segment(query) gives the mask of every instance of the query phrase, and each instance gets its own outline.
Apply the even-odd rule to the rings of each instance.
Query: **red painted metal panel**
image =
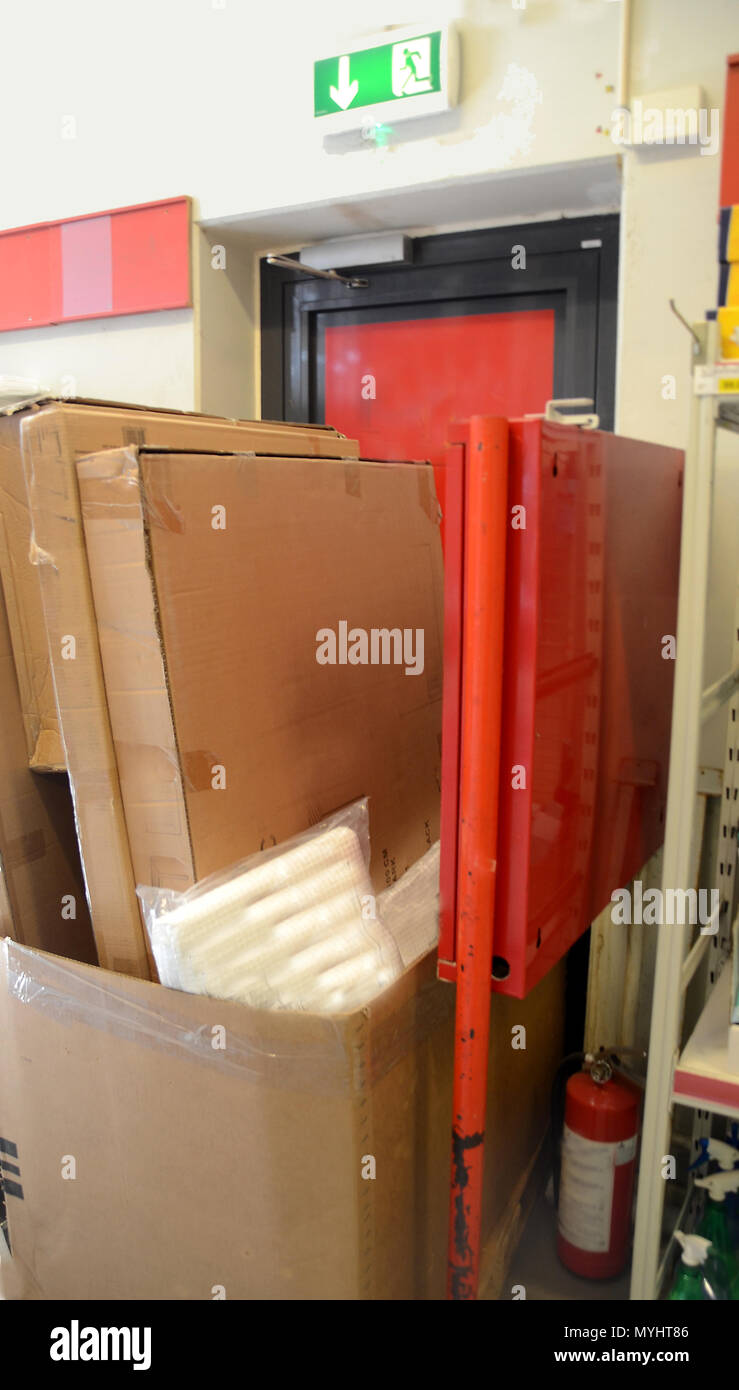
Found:
[[[508,473],[508,422],[501,419],[474,416],[470,422],[466,477],[464,580],[465,607],[462,649],[461,735],[460,739],[457,904],[457,975],[448,1277],[448,1296],[458,1300],[476,1298],[479,1269],[490,1012],[490,965],[493,949],[497,868],[499,770],[505,604]]]
[[[186,306],[190,304],[190,202],[186,197],[162,202],[0,232],[0,332],[56,323]]]
[[[590,911],[591,918],[607,903],[613,887],[622,885],[638,872],[663,839],[667,784],[674,661],[666,655],[663,638],[676,632],[682,497],[683,452],[605,434],[602,438],[604,518],[604,583],[602,705]]]
[[[598,748],[602,625],[602,478],[599,463],[602,436],[538,422],[511,423],[511,505],[525,507],[512,528],[506,596],[506,679],[502,745],[500,870],[496,919],[496,990],[523,997],[587,927]]]
[[[441,813],[440,914],[439,962],[450,962],[452,971],[456,970],[455,959],[457,880],[457,835],[459,811],[459,788],[462,656],[465,465],[466,446],[460,443],[448,445],[445,463],[435,471],[442,477],[445,500],[445,531],[444,644]]]
[[[721,141],[722,148],[721,163],[720,206],[725,207],[739,204],[739,54],[734,54],[727,58],[727,77]]]
[[[62,306],[61,252],[58,227],[42,227],[38,229],[24,229],[0,235],[0,331],[18,328],[28,328],[60,321]]]
[[[190,263],[188,200],[183,199],[139,209],[135,208],[116,214],[112,220],[113,300],[116,312],[122,314],[177,308],[190,303],[189,267]]]
[[[682,458],[681,451],[538,421],[513,421],[510,430],[510,531],[507,556],[505,646],[498,855],[499,863],[492,989],[519,997],[527,994],[609,902],[611,893],[638,873],[663,839],[674,663],[663,640],[675,633],[681,514]],[[439,975],[454,980],[460,956],[451,912],[442,917]],[[446,553],[447,583],[456,591],[456,562]],[[444,737],[452,740],[453,708],[444,711]],[[442,864],[451,863],[455,850],[442,846]],[[442,777],[453,776],[447,759]]]
[[[501,741],[501,802],[496,955],[509,962],[517,992],[522,992],[525,970],[514,945],[525,935],[527,910],[526,889],[529,879],[533,782],[532,768],[535,737],[536,673],[533,657],[537,641],[540,514],[541,430],[538,420],[511,429],[509,444],[510,471],[509,490],[511,513],[511,529],[506,590],[505,661]]]
[[[496,913],[494,990],[520,997],[528,993],[608,903],[612,892],[633,877],[662,842],[674,663],[665,657],[664,637],[675,633],[678,582],[682,454],[676,450],[543,422],[511,421],[511,506],[525,505],[526,530],[510,530],[506,591],[505,676],[501,750],[499,876]]]

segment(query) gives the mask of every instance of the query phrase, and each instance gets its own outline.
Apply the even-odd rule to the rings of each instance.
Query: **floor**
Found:
[[[570,1273],[559,1261],[556,1250],[556,1213],[542,1192],[537,1199],[512,1262],[502,1299],[510,1299],[512,1286],[521,1284],[525,1288],[527,1301],[556,1300],[579,1301],[627,1301],[629,1297],[629,1268],[619,1278],[608,1280],[589,1280]]]

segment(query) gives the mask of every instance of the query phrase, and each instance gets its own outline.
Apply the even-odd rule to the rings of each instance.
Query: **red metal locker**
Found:
[[[499,823],[491,988],[523,998],[563,955],[617,890],[636,874],[662,841],[671,707],[678,577],[682,465],[680,451],[535,419],[510,421],[502,721],[488,726],[490,744],[500,739]],[[442,913],[438,974],[450,980],[457,977],[456,913],[457,837],[449,833],[459,762],[459,717],[449,704],[445,709],[442,781]],[[465,549],[460,505],[448,511],[446,551],[447,623],[467,619],[462,574],[454,557]],[[464,666],[455,671],[455,653],[465,645],[452,631],[446,649],[447,689],[464,688]],[[463,495],[459,452],[448,461],[447,498]]]

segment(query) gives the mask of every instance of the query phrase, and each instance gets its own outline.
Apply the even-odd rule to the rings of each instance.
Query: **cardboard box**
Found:
[[[373,882],[378,890],[398,877],[438,838],[443,573],[433,471],[425,465],[207,454],[197,456],[132,449],[99,454],[78,464],[83,516],[109,712],[135,882],[180,890],[268,845],[277,844],[360,796],[369,795]],[[349,629],[423,632],[422,670],[407,675],[409,648],[398,664],[341,664],[319,664],[317,634],[346,622]],[[85,787],[77,786],[80,823],[96,822]],[[98,869],[112,852],[99,838],[95,850]],[[113,929],[107,915],[98,922],[92,909],[97,938]]]
[[[22,713],[4,605],[0,593],[0,930],[20,942],[92,963],[97,960],[77,848],[72,802],[66,774],[43,774],[31,772],[27,763]]]
[[[43,400],[9,406],[0,415],[0,511],[6,531],[7,549],[2,575],[25,722],[29,761],[36,769],[64,770],[66,759],[54,692],[54,678],[65,680],[65,671],[59,666],[59,640],[85,618],[74,605],[87,602],[84,554],[77,507],[75,459],[99,450],[130,444],[148,444],[188,448],[241,448],[269,453],[315,456],[357,457],[357,445],[328,427],[225,420],[180,412],[73,399]],[[62,522],[65,533],[62,545],[58,531]]]
[[[0,512],[6,541],[4,562],[0,564],[32,767],[69,770],[88,899],[94,924],[105,922],[105,936],[97,934],[98,958],[103,966],[149,977],[150,968],[139,916],[103,686],[96,628],[79,507],[75,459],[93,450],[121,442],[150,440],[193,447],[260,449],[265,452],[354,455],[357,446],[329,429],[256,422],[240,422],[84,401],[38,402],[0,415]]]
[[[454,988],[435,979],[435,956],[430,954],[369,1007],[331,1020],[304,1014],[259,1012],[49,957],[5,941],[0,948],[0,1132],[15,1169],[4,1181],[15,1281],[6,1296],[64,1300],[249,1299],[292,1300],[420,1299],[444,1297],[449,1199]],[[497,996],[493,1001],[483,1235],[497,1229],[547,1128],[550,1089],[562,1042],[563,972],[557,967],[523,1003]],[[527,1027],[526,1051],[511,1048],[511,1028],[522,1023]]]

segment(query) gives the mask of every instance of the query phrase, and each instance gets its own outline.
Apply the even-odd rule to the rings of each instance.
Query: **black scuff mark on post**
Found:
[[[460,1300],[471,1296],[472,1264],[472,1250],[469,1243],[469,1231],[468,1214],[465,1202],[465,1191],[469,1183],[469,1168],[465,1156],[467,1152],[482,1145],[484,1141],[484,1131],[463,1135],[455,1126],[452,1138],[453,1183],[456,1194],[454,1201],[454,1247],[456,1262],[451,1271],[451,1299]]]

